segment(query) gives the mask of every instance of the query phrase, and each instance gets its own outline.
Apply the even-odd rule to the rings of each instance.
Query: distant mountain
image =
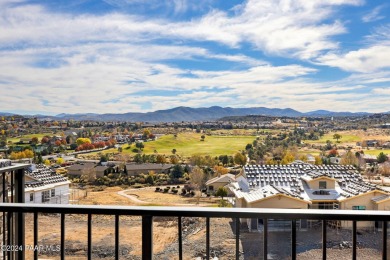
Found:
[[[12,113],[0,112],[0,116],[12,116],[16,114],[14,113]]]
[[[185,107],[183,106],[165,110],[158,110],[153,112],[141,113],[134,113],[132,112],[120,114],[113,113],[101,114],[90,113],[80,114],[68,114],[64,113],[53,116],[38,115],[38,117],[45,119],[49,118],[55,120],[70,120],[68,119],[79,120],[106,121],[122,121],[145,122],[167,122],[196,121],[217,120],[224,117],[231,116],[239,116],[256,115],[280,117],[328,117],[359,116],[370,115],[370,113],[358,112],[360,113],[342,112],[335,112],[324,110],[319,110],[303,113],[290,108],[283,109],[275,108],[258,107],[242,108],[221,107],[217,106],[197,108]],[[0,113],[0,115],[13,115],[8,113]]]
[[[318,110],[314,111],[308,112],[303,115],[308,116],[320,116],[325,117],[323,116],[330,117],[328,116],[339,117],[344,117],[357,116],[361,116],[370,115],[370,113],[362,112],[355,112],[357,113],[349,112],[334,112],[326,110]]]

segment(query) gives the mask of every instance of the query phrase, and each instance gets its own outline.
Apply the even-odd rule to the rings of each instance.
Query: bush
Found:
[[[177,194],[179,192],[177,191],[179,190],[175,189],[170,190],[173,192],[171,193]]]
[[[142,184],[137,183],[133,185],[132,188],[136,188],[137,189],[142,188],[145,186]]]
[[[191,190],[190,193],[191,196],[195,196],[195,191]]]
[[[181,187],[179,185],[175,188],[179,189]]]
[[[168,193],[169,189],[168,187],[163,189],[165,190],[162,192],[167,193]]]
[[[155,192],[159,192],[161,189],[158,187],[156,187],[155,190]]]
[[[187,193],[186,189],[184,188],[181,189],[181,194],[184,195]]]

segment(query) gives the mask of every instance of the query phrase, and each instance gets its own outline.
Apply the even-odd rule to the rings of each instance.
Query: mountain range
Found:
[[[136,112],[122,113],[124,114],[114,113],[100,114],[90,113],[68,114],[59,114],[55,116],[35,115],[33,117],[44,118],[48,118],[56,120],[70,120],[68,119],[79,120],[108,121],[121,121],[144,122],[167,122],[196,121],[217,120],[223,117],[230,116],[261,115],[267,116],[286,117],[332,117],[359,116],[370,115],[370,113],[360,112],[356,113],[348,112],[335,112],[324,110],[318,110],[305,113],[289,108],[284,109],[276,108],[255,107],[247,108],[237,108],[213,106],[206,108],[200,108],[182,107],[184,106],[170,109],[144,113]],[[0,113],[0,115],[11,115],[8,113]]]

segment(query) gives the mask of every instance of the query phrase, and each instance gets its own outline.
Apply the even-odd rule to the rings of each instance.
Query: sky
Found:
[[[58,0],[0,0],[0,111],[22,114],[105,113],[146,112],[183,106],[196,107],[220,106],[225,107],[249,107],[292,108],[302,112],[321,110],[361,112],[390,112],[390,2],[383,0],[199,0]]]

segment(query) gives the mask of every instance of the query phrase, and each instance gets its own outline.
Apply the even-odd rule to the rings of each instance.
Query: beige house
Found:
[[[288,165],[248,165],[244,167],[242,175],[228,185],[229,189],[235,198],[234,207],[257,208],[313,209],[350,210],[390,210],[390,193],[381,189],[375,185],[364,182],[361,176],[353,166],[335,165],[324,165],[318,166],[297,161]],[[363,228],[380,228],[380,223],[372,222],[358,222],[358,227]],[[255,220],[241,220],[248,222],[248,226],[250,230],[257,229],[261,226],[261,220]],[[352,222],[346,221],[334,221],[329,224],[343,228],[351,228]],[[311,223],[300,222],[299,227],[304,228],[309,227]],[[285,225],[289,225],[288,221],[284,223],[279,222],[276,227],[279,228]]]
[[[229,184],[230,183],[235,181],[235,176],[232,174],[225,174],[218,177],[216,177],[207,181],[205,185],[206,185],[208,191],[212,192],[218,190],[218,188],[223,187]]]

